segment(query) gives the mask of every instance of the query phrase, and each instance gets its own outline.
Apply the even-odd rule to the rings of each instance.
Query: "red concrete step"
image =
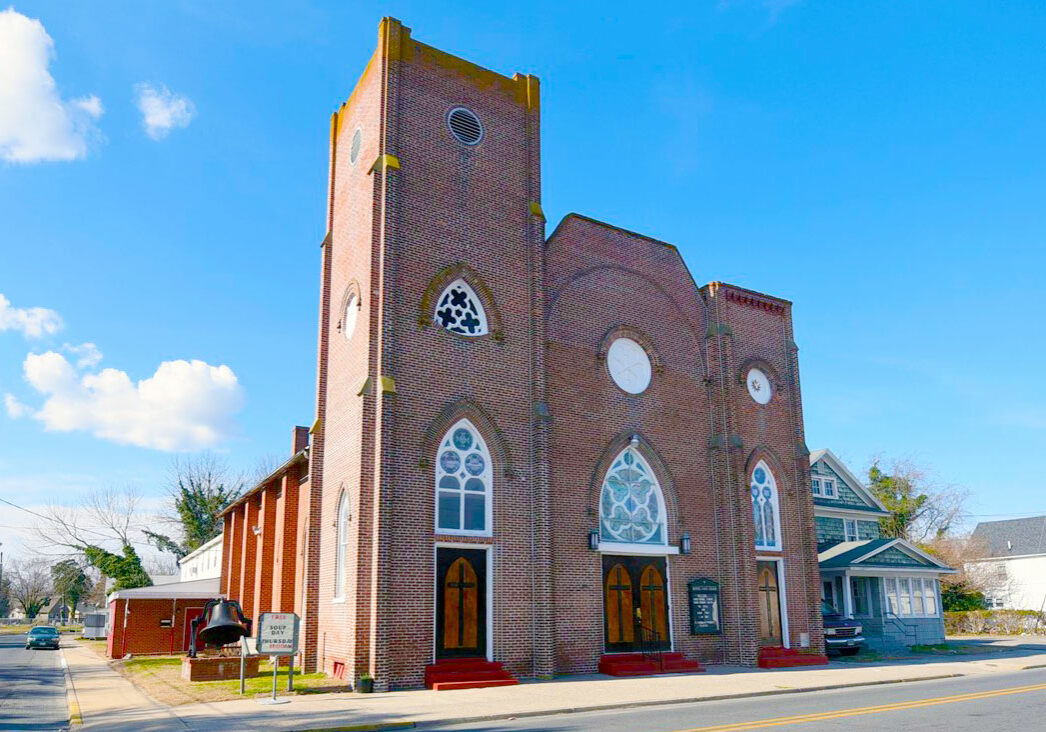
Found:
[[[599,672],[610,676],[640,676],[655,675],[665,673],[685,673],[702,672],[706,669],[696,660],[688,659],[680,652],[667,652],[662,654],[660,665],[655,658],[646,658],[641,654],[609,654],[602,656],[598,665]]]
[[[758,664],[759,668],[782,668],[821,665],[828,664],[828,658],[824,655],[781,647],[764,647],[759,651]]]
[[[481,681],[459,681],[439,682],[430,687],[436,691],[440,691],[481,688],[498,687],[514,685],[518,685],[519,681],[513,677],[506,679]]]
[[[446,659],[427,666],[425,670],[425,687],[436,690],[445,690],[514,685],[519,682],[509,672],[505,670],[502,663],[488,661],[484,658],[464,658],[460,659]]]

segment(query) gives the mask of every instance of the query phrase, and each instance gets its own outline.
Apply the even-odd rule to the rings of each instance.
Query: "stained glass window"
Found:
[[[462,279],[458,279],[449,285],[438,298],[434,320],[446,330],[466,336],[481,336],[488,333],[488,325],[484,309],[474,290]]]
[[[628,543],[655,544],[666,544],[665,511],[663,496],[657,480],[649,466],[636,449],[628,447],[619,454],[608,471],[603,483],[600,499],[600,517],[601,537],[604,541]]]
[[[492,469],[490,456],[484,441],[470,420],[464,419],[455,424],[442,439],[436,461],[436,530],[446,533],[490,535]]]
[[[780,528],[777,486],[772,473],[764,461],[760,461],[753,471],[750,486],[755,534],[755,544],[757,548],[772,549],[780,549]]]

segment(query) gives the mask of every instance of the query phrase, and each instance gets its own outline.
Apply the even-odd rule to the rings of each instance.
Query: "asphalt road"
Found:
[[[61,663],[61,652],[51,650],[25,650],[26,635],[0,635],[0,732],[10,732],[27,730],[40,731],[67,730],[69,721],[64,672]]]
[[[540,730],[550,732],[736,732],[761,729],[796,730],[808,732],[860,732],[941,730],[947,732],[993,732],[1046,730],[1046,668],[1007,674],[991,674],[951,679],[759,697],[725,701],[526,718],[443,727],[439,729],[508,732],[516,730]]]

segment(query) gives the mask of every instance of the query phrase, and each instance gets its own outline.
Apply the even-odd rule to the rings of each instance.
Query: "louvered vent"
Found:
[[[361,129],[357,128],[353,136],[350,148],[350,154],[349,156],[350,164],[354,166],[358,159],[361,150],[362,136]]]
[[[482,140],[484,132],[483,127],[478,117],[471,111],[462,107],[456,107],[449,112],[447,118],[448,126],[453,136],[461,143],[472,146],[477,144]]]

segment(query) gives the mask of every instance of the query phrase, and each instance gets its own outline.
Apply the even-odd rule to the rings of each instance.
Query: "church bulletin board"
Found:
[[[688,591],[690,615],[690,631],[691,635],[716,634],[721,633],[719,594],[719,584],[713,580],[705,578],[700,578],[688,582]]]

